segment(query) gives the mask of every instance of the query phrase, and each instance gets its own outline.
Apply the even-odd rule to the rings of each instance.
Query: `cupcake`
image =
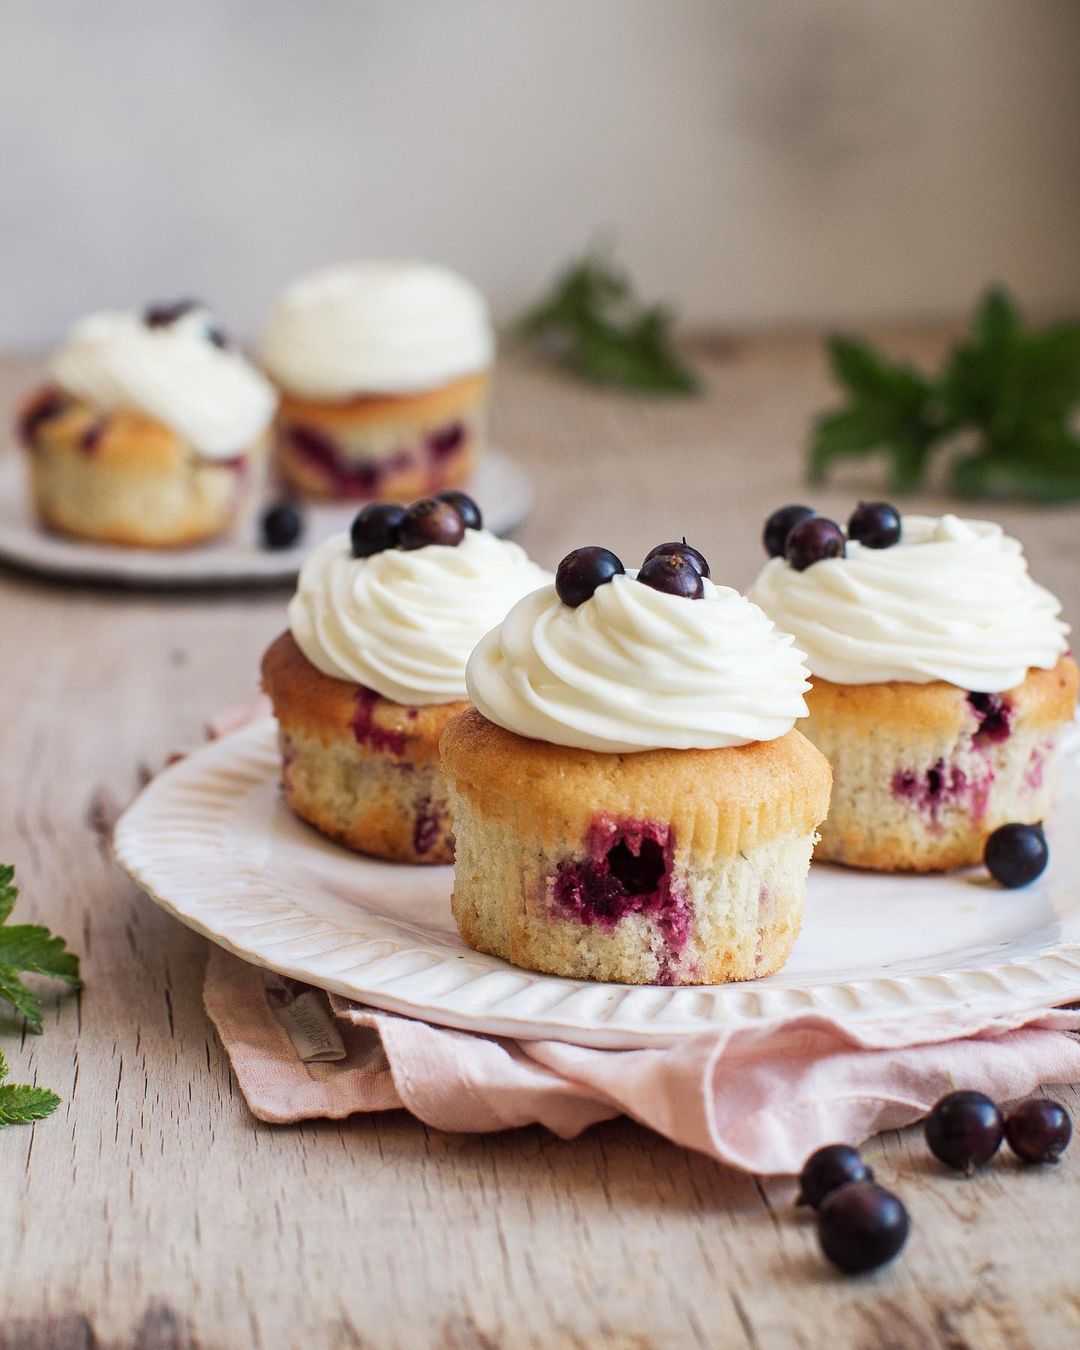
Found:
[[[806,672],[800,654],[756,607],[731,588],[714,585],[701,555],[682,546],[664,546],[634,575],[605,549],[579,549],[560,564],[557,582],[521,600],[478,646],[466,671],[472,706],[449,720],[440,744],[457,845],[453,914],[469,945],[523,967],[572,978],[663,985],[713,983],[762,977],[782,967],[799,932],[810,854],[829,799],[830,766],[792,725],[805,711]]]
[[[157,547],[189,545],[218,536],[230,528],[250,490],[254,465],[264,448],[276,401],[272,386],[242,355],[229,346],[208,312],[190,301],[151,307],[145,313],[101,311],[76,323],[50,363],[50,382],[23,404],[17,429],[29,453],[31,493],[38,518],[47,528],[102,543]]]
[[[382,858],[417,863],[446,863],[453,858],[453,840],[445,787],[438,764],[438,739],[447,720],[466,706],[465,664],[477,640],[522,596],[550,579],[519,547],[484,530],[475,504],[461,493],[447,493],[448,500],[428,499],[406,509],[386,503],[371,504],[359,512],[351,532],[332,536],[307,558],[288,611],[289,629],[267,650],[262,663],[263,683],[279,723],[285,795],[294,812],[329,837],[353,849]]]
[[[815,858],[883,871],[938,871],[981,862],[988,834],[1005,822],[1041,822],[1052,807],[1055,745],[1076,704],[1078,671],[1069,654],[1058,601],[1030,578],[1021,546],[993,522],[900,515],[885,502],[860,505],[849,523],[848,534],[804,508],[783,508],[766,527],[766,546],[774,555],[751,588],[751,596],[805,653],[812,680],[804,732],[832,762],[835,779],[831,808]]]
[[[332,266],[297,280],[283,293],[272,312],[260,346],[260,361],[282,393],[276,433],[276,467],[286,485],[310,497],[325,499],[409,498],[462,484],[471,471],[484,438],[484,416],[495,343],[485,301],[475,286],[446,268],[413,262],[365,262]]]

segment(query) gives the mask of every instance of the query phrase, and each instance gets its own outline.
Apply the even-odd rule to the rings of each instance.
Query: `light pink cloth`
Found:
[[[807,1015],[779,1024],[737,1026],[682,1042],[673,1048],[626,1051],[595,1050],[549,1041],[519,1042],[446,1029],[379,1011],[286,980],[212,947],[205,984],[205,1001],[251,1111],[262,1120],[279,1123],[403,1107],[429,1125],[447,1131],[480,1132],[539,1123],[568,1138],[595,1123],[624,1113],[677,1143],[700,1150],[732,1166],[755,1173],[796,1173],[809,1152],[828,1142],[856,1142],[916,1120],[944,1093],[956,1087],[978,1088],[1001,1102],[1024,1096],[1043,1084],[1080,1081],[1080,1011],[1043,1009],[1010,1015],[932,1014],[847,1028],[831,1018]],[[261,704],[223,714],[210,723],[210,734],[222,735],[269,711]]]

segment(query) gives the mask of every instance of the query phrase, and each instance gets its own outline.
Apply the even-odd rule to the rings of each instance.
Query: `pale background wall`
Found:
[[[0,3],[0,345],[48,342],[77,311],[188,291],[211,299],[238,332],[252,331],[274,286],[297,270],[348,254],[414,254],[446,259],[476,277],[507,315],[546,280],[555,266],[600,233],[613,237],[644,287],[677,301],[690,321],[727,326],[957,313],[988,279],[1004,279],[1040,310],[1080,309],[1080,4],[1068,0],[223,0]]]

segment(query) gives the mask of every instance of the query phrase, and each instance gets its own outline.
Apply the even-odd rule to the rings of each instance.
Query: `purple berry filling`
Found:
[[[911,769],[898,769],[893,776],[892,789],[894,795],[904,799],[928,816],[931,829],[939,829],[942,809],[967,797],[971,818],[976,822],[985,816],[993,774],[990,770],[985,777],[972,778],[956,764],[950,765],[942,758],[924,772]]]
[[[102,418],[90,425],[82,434],[80,441],[80,449],[87,454],[93,454],[96,450],[107,427],[107,419]]]
[[[399,756],[404,753],[406,738],[403,732],[375,725],[374,712],[379,696],[376,692],[360,686],[356,694],[356,710],[352,724],[352,731],[358,744],[365,745],[375,752],[387,752]]]
[[[47,387],[33,397],[23,409],[18,418],[16,429],[19,440],[27,449],[33,449],[39,427],[45,422],[59,414],[65,407],[68,401],[67,396],[59,389]]]
[[[972,738],[975,746],[1002,743],[1011,736],[1013,709],[1001,694],[972,692],[966,697],[978,723],[978,727]]]
[[[550,895],[561,915],[611,931],[626,916],[640,913],[654,921],[663,938],[667,953],[661,964],[660,983],[673,983],[676,977],[675,964],[689,937],[692,915],[690,902],[673,883],[674,831],[658,822],[620,819],[601,814],[594,819],[585,842],[585,857],[560,863],[550,883]]]
[[[349,459],[335,439],[317,427],[294,423],[283,432],[294,452],[315,468],[330,489],[338,496],[357,499],[377,496],[386,480],[408,470],[426,457],[430,465],[429,484],[433,489],[443,481],[445,462],[461,449],[466,435],[465,427],[458,422],[431,435],[422,448],[402,449],[385,458],[358,461]]]
[[[418,802],[413,834],[413,846],[417,856],[423,856],[429,852],[440,836],[442,825],[442,815],[437,809],[433,809],[430,797],[424,797]]]

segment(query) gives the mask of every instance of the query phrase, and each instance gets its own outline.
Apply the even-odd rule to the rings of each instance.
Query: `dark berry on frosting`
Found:
[[[656,555],[674,555],[681,556],[697,571],[700,576],[707,578],[711,575],[709,565],[703,554],[698,550],[688,545],[684,538],[681,543],[671,542],[659,545],[654,548],[646,555],[645,563],[649,562]]]
[[[449,490],[436,494],[436,499],[448,503],[457,510],[466,528],[478,530],[482,528],[482,518],[480,510],[475,501],[465,493],[457,490]]]
[[[1008,823],[997,828],[988,838],[985,846],[984,862],[992,877],[1005,887],[1012,889],[1028,885],[1042,874],[1049,860],[1049,852],[1042,826],[1018,823]]]
[[[430,545],[456,546],[464,539],[465,525],[461,515],[450,503],[433,498],[426,498],[413,504],[406,510],[398,531],[398,543],[402,549],[413,550]]]
[[[773,512],[768,518],[764,527],[763,538],[764,547],[769,557],[783,557],[788,535],[795,525],[814,516],[814,510],[808,506],[795,504],[782,507]]]
[[[816,563],[832,558],[845,556],[845,537],[839,526],[834,522],[823,517],[811,516],[793,526],[787,536],[784,555],[789,564],[801,572]]]
[[[194,310],[201,307],[198,301],[189,298],[171,302],[159,302],[147,306],[143,313],[143,321],[147,327],[154,328],[169,326]]]
[[[362,508],[354,518],[350,533],[352,552],[356,558],[367,557],[398,546],[399,531],[406,514],[405,508],[399,504],[387,502],[373,502]]]
[[[643,565],[638,574],[637,581],[658,591],[690,599],[701,599],[704,594],[703,578],[694,565],[681,554],[658,554],[649,558]]]
[[[292,546],[298,541],[303,531],[303,520],[296,507],[288,503],[279,503],[267,509],[262,516],[260,524],[263,544],[265,548],[272,550],[284,549]]]
[[[21,443],[28,448],[33,448],[39,427],[44,423],[63,411],[68,401],[62,390],[52,386],[47,386],[31,396],[20,409],[16,424],[16,432]]]
[[[891,504],[884,502],[861,502],[848,521],[848,537],[871,549],[883,549],[891,547],[899,542],[902,534],[901,514]]]
[[[556,590],[561,600],[570,607],[577,607],[592,597],[597,589],[625,571],[622,561],[610,550],[596,546],[586,546],[574,550],[560,562],[556,575]]]

